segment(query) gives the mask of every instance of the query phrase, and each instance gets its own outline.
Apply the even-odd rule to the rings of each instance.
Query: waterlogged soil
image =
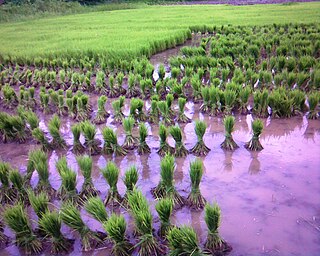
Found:
[[[205,167],[205,171],[201,184],[201,192],[210,203],[215,201],[221,206],[222,218],[220,233],[234,248],[230,255],[314,255],[320,251],[320,206],[318,202],[320,195],[320,122],[316,120],[308,120],[304,117],[296,117],[289,119],[264,119],[265,128],[261,137],[261,142],[264,148],[261,152],[249,152],[243,146],[251,137],[250,124],[253,116],[237,116],[234,137],[240,148],[233,152],[224,151],[219,147],[224,138],[224,127],[221,118],[213,117],[199,113],[199,104],[187,103],[186,108],[186,115],[194,120],[201,119],[209,125],[203,140],[211,150],[207,156],[201,158]],[[99,169],[105,166],[108,160],[113,160],[120,168],[122,177],[127,167],[134,163],[138,168],[140,176],[138,186],[148,198],[154,217],[154,229],[158,230],[160,223],[154,208],[155,202],[149,190],[158,184],[160,177],[160,158],[157,151],[159,145],[158,126],[150,125],[147,142],[151,149],[151,154],[139,156],[136,151],[131,151],[127,156],[114,158],[104,155],[94,156],[93,180],[96,187],[101,192],[100,197],[104,199],[108,190],[108,186]],[[30,142],[26,144],[0,144],[0,155],[3,161],[8,161],[25,174],[29,150],[38,146]],[[207,232],[203,211],[195,212],[185,207],[173,213],[171,220],[176,225],[189,224],[196,230],[202,245],[205,241]],[[54,163],[62,156],[66,154],[70,166],[78,173],[78,190],[82,187],[83,179],[76,162],[76,158],[70,149],[66,151],[54,151],[49,154],[50,182],[55,189],[59,188],[61,182]],[[188,154],[187,158],[176,158],[175,183],[178,191],[186,198],[190,190],[189,162],[196,157]],[[192,148],[197,141],[193,122],[182,126],[186,149]],[[71,255],[92,255],[92,252],[82,253],[79,238],[64,226],[63,232],[70,238],[75,237],[76,241]],[[61,131],[68,144],[72,144],[72,136],[70,132],[71,121],[64,118]],[[125,215],[128,223],[128,235],[133,244],[137,244],[137,238],[132,236],[133,227],[132,218],[123,208],[119,212]],[[82,209],[82,216],[91,229],[103,231],[102,226],[87,215]],[[0,251],[0,255],[17,255],[21,253],[16,246],[12,245]],[[110,255],[110,246],[95,251],[93,255]],[[122,127],[113,126],[119,135],[120,145],[124,140]],[[124,196],[125,186],[120,178],[118,185],[120,194]],[[36,186],[38,179],[36,172],[32,178],[32,184]],[[13,238],[13,234],[7,227],[4,232]],[[41,120],[41,126],[45,131],[47,121]],[[102,141],[101,134],[102,125],[98,129],[98,138]],[[32,219],[37,219],[33,212],[29,210]],[[169,144],[174,145],[173,139],[169,137]],[[138,130],[136,126],[133,133],[137,134]],[[113,120],[108,119],[108,125]],[[126,104],[126,113],[129,105]]]

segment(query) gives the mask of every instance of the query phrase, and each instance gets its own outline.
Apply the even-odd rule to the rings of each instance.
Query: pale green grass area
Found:
[[[205,25],[210,26],[226,24],[241,25],[260,25],[276,23],[307,23],[320,21],[320,2],[302,3],[292,5],[264,5],[242,6],[212,5],[178,6],[152,6],[140,9],[126,10],[119,10],[108,12],[97,12],[48,18],[23,22],[5,23],[0,25],[0,54],[31,58],[39,56],[60,55],[79,57],[89,53],[96,55],[105,54],[117,56],[127,55],[136,56],[143,47],[149,47],[150,42],[175,38],[180,34],[186,34],[190,26]]]

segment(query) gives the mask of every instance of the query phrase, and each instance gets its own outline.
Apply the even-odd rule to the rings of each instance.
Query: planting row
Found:
[[[193,209],[199,210],[205,208],[205,219],[208,229],[207,239],[204,245],[204,250],[212,255],[228,253],[232,248],[220,236],[218,231],[221,216],[219,206],[215,204],[208,204],[201,194],[199,186],[203,173],[203,166],[201,161],[197,159],[190,163],[190,176],[192,189],[187,199],[183,199],[176,190],[173,179],[175,166],[173,155],[166,155],[161,161],[161,178],[157,187],[152,189],[152,193],[158,201],[155,208],[162,225],[156,234],[153,230],[153,218],[148,201],[136,187],[138,179],[138,172],[135,166],[131,166],[126,172],[123,179],[127,189],[123,198],[118,192],[117,185],[119,174],[119,168],[112,162],[108,162],[101,171],[110,187],[104,202],[98,197],[99,192],[94,187],[91,176],[92,168],[92,158],[86,155],[76,157],[84,180],[81,191],[77,194],[76,183],[76,173],[68,167],[65,156],[56,162],[56,167],[62,179],[61,185],[58,191],[54,191],[49,182],[47,154],[40,150],[30,151],[26,177],[24,177],[16,170],[12,169],[8,163],[0,162],[0,175],[1,185],[0,189],[1,201],[5,205],[3,215],[4,222],[16,233],[16,245],[22,248],[28,254],[42,252],[44,242],[51,242],[51,252],[57,254],[70,251],[73,241],[65,237],[61,230],[62,221],[80,236],[83,250],[87,251],[106,244],[109,239],[113,242],[112,255],[130,255],[136,251],[141,255],[165,255],[168,250],[170,255],[190,255],[194,253],[198,255],[205,255],[200,247],[197,236],[190,226],[175,227],[170,221],[170,217],[175,209],[181,207],[186,204]],[[116,207],[122,207],[130,213],[134,221],[134,234],[132,244],[126,233],[127,225],[124,216],[113,213],[109,216],[105,206],[111,206],[112,213]],[[100,222],[107,234],[92,230],[83,220],[79,209],[81,205],[93,218]],[[32,230],[30,220],[25,210],[27,205],[31,205],[38,218],[38,229]],[[33,190],[30,184],[30,180],[34,171],[38,172],[39,182]],[[56,194],[63,204],[59,210],[49,203]],[[8,243],[8,239],[3,233],[3,226],[0,222],[0,233],[1,243]]]
[[[132,132],[135,122],[134,118],[130,116],[123,119],[123,126],[126,136],[122,146],[119,145],[117,135],[113,129],[107,126],[102,129],[103,142],[103,148],[100,147],[101,142],[96,138],[97,130],[94,124],[87,121],[74,124],[71,128],[73,139],[72,151],[76,154],[80,154],[86,152],[91,155],[96,155],[102,152],[106,154],[114,154],[120,156],[126,155],[128,151],[137,148],[139,154],[146,154],[151,152],[146,140],[148,133],[147,126],[142,122],[139,123],[139,138],[133,136]],[[23,144],[31,135],[40,144],[43,150],[48,151],[54,149],[63,149],[69,147],[60,132],[61,121],[57,115],[54,115],[48,123],[48,129],[52,138],[51,142],[44,132],[39,126],[39,121],[36,115],[32,112],[21,111],[17,116],[9,115],[4,112],[0,112],[0,134],[4,143],[15,141]],[[160,145],[158,153],[162,156],[168,153],[174,154],[177,157],[185,157],[189,152],[199,156],[206,156],[210,150],[205,144],[203,139],[207,126],[205,122],[199,120],[195,122],[195,131],[198,141],[192,149],[188,150],[186,149],[182,140],[182,133],[181,129],[178,125],[172,126],[167,129],[164,124],[160,124],[159,129]],[[231,134],[234,130],[235,119],[232,115],[224,117],[225,133],[225,140],[220,146],[227,150],[234,150],[239,147],[234,141]],[[263,129],[263,124],[261,120],[257,119],[252,122],[253,137],[245,146],[250,150],[258,151],[263,149],[259,141],[260,135]],[[169,132],[175,141],[175,148],[171,147],[167,142]],[[80,139],[81,133],[84,138],[84,144],[81,143]]]

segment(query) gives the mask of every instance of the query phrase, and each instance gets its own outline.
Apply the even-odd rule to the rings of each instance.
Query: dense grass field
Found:
[[[265,5],[243,6],[214,5],[188,6],[152,6],[144,8],[131,10],[118,10],[110,12],[93,12],[82,14],[47,18],[22,22],[3,23],[0,27],[0,53],[3,57],[8,55],[32,59],[37,56],[60,55],[76,57],[88,53],[96,56],[105,54],[119,56],[133,57],[144,53],[149,55],[155,51],[149,49],[150,44],[160,40],[167,47],[186,39],[190,26],[198,26],[205,25],[210,26],[226,24],[241,25],[259,25],[277,23],[307,23],[320,21],[320,2],[287,5]]]

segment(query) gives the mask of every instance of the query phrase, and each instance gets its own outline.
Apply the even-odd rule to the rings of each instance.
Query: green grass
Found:
[[[294,5],[264,5],[242,6],[213,5],[181,6],[152,6],[138,9],[128,10],[104,11],[39,19],[22,22],[2,23],[0,27],[0,54],[4,56],[8,55],[31,59],[40,56],[57,56],[78,58],[83,55],[96,56],[100,54],[107,54],[107,56],[128,57],[132,58],[139,55],[143,52],[148,52],[148,46],[156,41],[172,41],[179,36],[185,39],[189,27],[205,25],[210,26],[226,24],[241,25],[260,25],[276,23],[302,22],[307,23],[320,21],[320,1],[310,3],[301,3]]]

